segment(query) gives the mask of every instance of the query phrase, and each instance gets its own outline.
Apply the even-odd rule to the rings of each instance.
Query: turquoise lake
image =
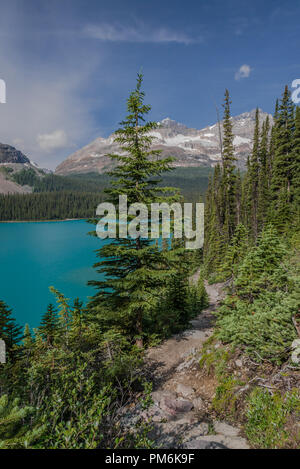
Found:
[[[80,221],[23,223],[0,223],[0,299],[6,302],[13,311],[13,315],[21,326],[27,323],[32,327],[37,327],[49,303],[55,303],[55,299],[49,291],[49,286],[53,286],[72,300],[77,297],[84,301],[94,294],[95,289],[86,285],[89,280],[100,279],[100,275],[92,267],[94,263],[98,261],[95,251],[103,245],[104,241],[86,234],[93,229],[92,225],[80,220]]]

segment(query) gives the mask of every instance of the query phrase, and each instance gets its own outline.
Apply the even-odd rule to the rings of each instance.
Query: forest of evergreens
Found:
[[[24,169],[12,175],[14,181],[23,186],[30,186],[33,190],[33,194],[18,194],[0,195],[0,221],[16,221],[55,220],[82,218],[89,218],[94,216],[99,203],[105,199],[105,191],[110,183],[110,176],[106,174],[79,174],[71,176],[59,176],[51,174],[41,176],[31,169]],[[169,174],[164,174],[159,185],[164,186],[176,187],[180,189],[186,201],[195,202],[199,199],[199,194],[204,196],[208,183],[208,177],[212,170],[206,167],[197,168],[177,168]]]
[[[95,192],[90,193],[80,192],[56,191],[54,192],[46,192],[30,194],[0,195],[0,221],[23,221],[78,219],[90,218],[94,216],[97,206],[103,201],[105,197],[103,193]]]
[[[291,318],[298,313],[297,307],[300,297],[298,270],[299,266],[294,262],[298,255],[300,235],[300,213],[299,208],[300,186],[299,180],[300,162],[300,108],[296,109],[290,97],[290,92],[286,86],[281,102],[276,102],[274,125],[270,128],[269,119],[260,124],[257,110],[253,149],[249,156],[246,175],[242,178],[235,169],[235,161],[232,143],[232,132],[229,109],[229,96],[227,92],[225,102],[225,129],[223,165],[216,167],[207,192],[206,201],[206,223],[204,257],[206,272],[212,280],[231,279],[231,294],[220,311],[219,322],[221,339],[244,347],[272,360],[282,355],[297,335]]]
[[[142,350],[187,327],[190,320],[201,312],[207,302],[204,282],[226,281],[228,293],[218,312],[214,339],[245,355],[256,368],[267,363],[269,369],[286,363],[293,369],[290,359],[291,342],[297,337],[300,303],[300,232],[299,209],[300,185],[300,109],[295,109],[287,87],[282,98],[276,105],[273,127],[268,121],[261,123],[257,112],[253,151],[249,156],[247,172],[242,176],[236,171],[229,94],[226,90],[224,109],[224,131],[222,163],[216,167],[210,181],[206,197],[205,242],[203,251],[187,251],[179,240],[161,246],[144,239],[117,239],[100,249],[96,270],[107,275],[104,282],[94,281],[95,295],[85,308],[78,298],[73,304],[61,293],[52,288],[57,304],[49,306],[38,329],[32,332],[27,325],[24,334],[17,326],[7,305],[0,303],[0,335],[7,341],[8,363],[0,367],[0,448],[150,448],[156,445],[149,437],[151,422],[141,420],[132,431],[122,425],[122,410],[125,404],[136,401],[137,393],[145,408],[150,402],[151,382],[144,373]],[[178,201],[178,194],[162,187],[159,180],[166,171],[171,172],[172,159],[155,159],[148,133],[157,127],[155,123],[143,121],[151,108],[143,103],[142,78],[139,74],[136,88],[128,100],[128,115],[116,133],[117,142],[127,151],[127,156],[110,155],[116,163],[106,195],[107,200],[116,203],[120,194],[127,194],[130,203],[141,202],[147,205],[156,201]],[[248,405],[243,422],[249,440],[254,447],[298,447],[299,435],[288,436],[285,424],[299,414],[300,404],[299,388],[284,389],[270,394],[267,389],[249,387]],[[214,401],[214,412],[233,419],[232,407],[226,408],[238,380],[226,373],[226,363],[220,347],[217,351],[219,384]],[[202,269],[197,286],[190,284],[189,277],[197,269]],[[213,363],[210,350],[208,360]]]

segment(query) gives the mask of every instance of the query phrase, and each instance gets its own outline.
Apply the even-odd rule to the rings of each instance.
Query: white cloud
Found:
[[[39,146],[42,150],[49,151],[65,148],[69,146],[67,135],[65,131],[63,130],[55,130],[54,132],[47,134],[39,134],[37,137],[37,142]]]
[[[5,17],[1,11],[0,22],[1,39],[0,46],[0,61],[1,65],[0,78],[6,81],[7,93],[6,104],[0,104],[0,142],[12,145],[21,151],[32,160],[36,161],[42,167],[54,169],[61,161],[74,151],[74,147],[80,147],[95,137],[95,133],[101,131],[96,125],[94,110],[100,104],[95,102],[90,98],[95,73],[104,56],[97,50],[89,50],[89,54],[84,54],[84,44],[72,37],[67,41],[64,37],[53,35],[50,43],[48,35],[41,37],[41,50],[32,52],[31,47],[23,48],[23,37],[26,24],[23,18],[19,19],[8,7],[4,12],[11,15],[11,20],[15,26],[13,34],[8,31],[6,26],[9,22],[10,17]],[[47,49],[48,41],[52,46]],[[27,37],[28,41],[32,40],[31,36]]]
[[[243,64],[236,73],[235,76],[235,80],[239,80],[243,78],[247,78],[249,77],[252,70],[250,66],[246,64]]]
[[[173,31],[167,28],[162,27],[160,28],[151,30],[143,25],[131,27],[104,23],[103,24],[91,25],[85,27],[83,32],[86,36],[104,41],[117,42],[127,42],[150,43],[177,43],[186,45],[198,42],[201,42],[201,38],[192,38],[184,33]]]
[[[22,74],[22,64],[15,60],[12,64],[6,61],[5,66],[5,78],[7,83],[8,93],[7,104],[0,104],[0,127],[1,131],[0,142],[11,144],[42,166],[54,169],[59,162],[73,152],[75,146],[80,146],[95,135],[95,123],[92,116],[93,104],[90,100],[83,97],[81,91],[90,82],[89,77],[90,70],[69,70],[64,77],[58,66],[47,71]]]

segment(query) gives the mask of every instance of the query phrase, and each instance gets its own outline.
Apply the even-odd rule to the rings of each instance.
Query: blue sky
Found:
[[[145,77],[144,86],[148,101],[153,107],[151,119],[160,120],[168,116],[191,127],[201,128],[216,121],[215,101],[221,107],[225,88],[229,88],[232,98],[232,114],[238,114],[259,107],[273,113],[275,98],[280,96],[285,85],[300,77],[299,50],[299,32],[300,2],[293,0],[250,1],[238,0],[159,0],[9,0],[0,0],[0,78],[7,82],[7,104],[0,104],[0,141],[15,145],[44,167],[53,168],[68,155],[98,136],[108,136],[124,116],[126,99],[130,90],[134,87],[136,73],[142,68]]]

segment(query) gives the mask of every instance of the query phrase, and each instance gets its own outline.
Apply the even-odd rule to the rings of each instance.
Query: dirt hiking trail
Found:
[[[203,343],[212,335],[214,323],[214,313],[224,296],[223,288],[224,284],[209,285],[205,284],[209,299],[209,307],[200,313],[198,317],[191,321],[191,328],[186,331],[171,338],[158,347],[148,350],[146,357],[147,364],[152,371],[153,379],[153,391],[152,395],[154,403],[148,411],[144,412],[144,417],[151,417],[154,428],[150,436],[158,447],[165,448],[210,449],[249,449],[247,442],[240,434],[240,429],[219,421],[210,421],[207,410],[209,405],[207,398],[215,383],[201,381],[199,370],[199,357]],[[192,277],[191,281],[196,282],[199,277],[199,272]]]

